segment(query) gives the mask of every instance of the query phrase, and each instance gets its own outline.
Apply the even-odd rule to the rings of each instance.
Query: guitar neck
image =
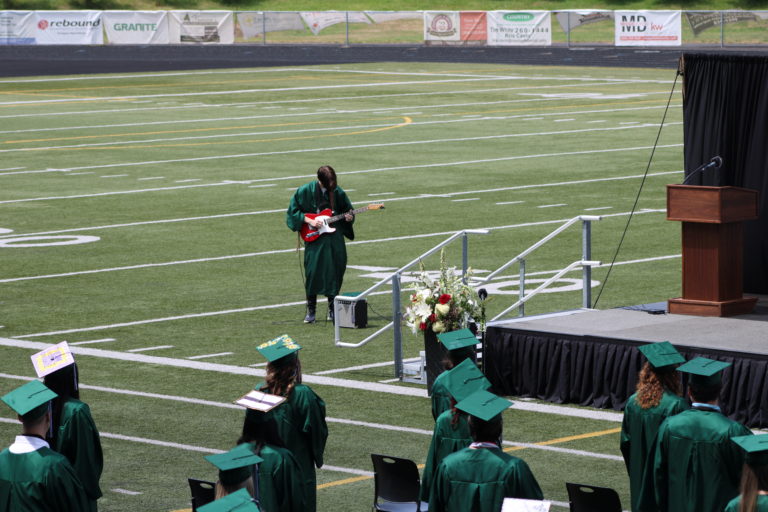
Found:
[[[358,208],[345,213],[340,214],[326,219],[326,223],[330,224],[339,220],[343,218],[346,214],[350,214],[354,215],[366,211],[370,209],[370,205],[364,207]]]

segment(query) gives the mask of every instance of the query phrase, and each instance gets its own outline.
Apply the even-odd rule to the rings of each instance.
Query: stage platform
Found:
[[[486,373],[497,392],[505,395],[531,397],[557,403],[568,403],[621,410],[626,400],[634,391],[637,373],[645,360],[635,347],[649,342],[670,341],[687,359],[702,356],[733,363],[725,372],[721,406],[727,415],[753,428],[768,428],[768,296],[760,296],[754,313],[728,318],[700,317],[668,314],[665,303],[606,310],[580,310],[550,315],[517,319],[489,326],[485,346]]]

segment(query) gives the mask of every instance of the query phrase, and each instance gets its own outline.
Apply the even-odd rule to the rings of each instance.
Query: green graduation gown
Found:
[[[98,483],[103,469],[103,458],[99,434],[91,415],[89,406],[80,400],[69,398],[63,403],[59,430],[56,437],[55,450],[63,455],[69,460],[84,488],[90,502],[89,511],[97,511],[96,500],[103,496]]]
[[[643,409],[636,401],[636,393],[629,397],[625,407],[620,440],[620,447],[630,479],[631,509],[635,512],[640,511],[639,504],[642,480],[645,470],[646,461],[650,453],[653,441],[663,420],[669,417],[689,408],[688,404],[683,398],[665,390],[659,404],[654,407]]]
[[[285,446],[293,455],[302,473],[303,499],[306,511],[316,511],[316,477],[315,468],[323,466],[323,455],[328,434],[328,430],[325,418],[325,402],[307,386],[299,383],[293,389],[286,402],[268,412],[276,423],[278,432]],[[246,417],[250,414],[261,414],[247,410]],[[255,389],[263,389],[263,383]]]
[[[756,512],[768,512],[768,495],[758,495],[757,499],[756,508]],[[740,502],[741,497],[739,496],[730,501],[723,512],[738,512],[738,509]]]
[[[640,501],[640,510],[667,512],[721,512],[729,501],[739,494],[738,487],[744,459],[743,451],[729,439],[735,436],[751,435],[750,430],[718,412],[709,410],[689,409],[666,419],[661,425],[652,449],[653,464],[649,458],[647,472],[643,479]]]
[[[301,512],[305,510],[304,506],[302,488],[302,474],[294,457],[289,450],[281,447],[266,445],[259,450],[259,455],[263,460],[259,465],[259,489],[260,511],[265,512]]]
[[[429,505],[429,512],[500,512],[504,497],[510,497],[539,500],[544,498],[538,483],[527,465],[523,460],[508,454],[497,448],[466,448],[446,457],[439,465],[432,482]]]
[[[453,411],[447,410],[438,416],[435,426],[421,480],[421,501],[428,502],[432,478],[440,462],[447,456],[467,447],[472,443],[466,414],[460,412],[455,426],[451,424],[453,417]]]
[[[41,440],[24,436],[17,436],[15,444],[0,453],[0,512],[81,512],[87,510],[89,506],[86,494],[71,465],[64,456],[53,451]],[[12,448],[29,443],[37,443],[37,449],[23,453],[12,453]]]
[[[354,240],[353,222],[348,222],[342,219],[332,225],[337,231],[324,234],[314,241],[306,243],[304,248],[305,288],[307,296],[316,295],[335,296],[339,294],[346,268],[347,258],[344,237]],[[328,199],[323,197],[319,183],[315,180],[298,188],[292,198],[286,213],[286,224],[292,231],[299,231],[304,223],[304,214],[309,213],[317,213],[330,206]],[[334,215],[352,210],[352,205],[343,189],[337,186],[334,192]]]
[[[442,372],[434,380],[431,393],[431,399],[432,415],[435,420],[445,411],[450,409],[452,397],[448,391],[444,383],[446,379],[447,372]]]

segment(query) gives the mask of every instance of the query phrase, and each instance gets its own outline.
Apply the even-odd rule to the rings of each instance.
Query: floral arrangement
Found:
[[[405,312],[406,325],[416,334],[430,329],[436,333],[450,331],[465,327],[469,319],[479,318],[483,312],[480,300],[476,291],[462,280],[461,273],[456,271],[456,267],[446,267],[444,253],[441,251],[441,264],[439,276],[436,280],[425,270],[423,264],[420,264],[420,272],[417,280],[411,287],[410,303]],[[471,268],[466,275],[467,282],[471,276]]]

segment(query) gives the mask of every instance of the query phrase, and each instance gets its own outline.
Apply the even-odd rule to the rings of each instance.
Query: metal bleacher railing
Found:
[[[476,288],[491,282],[514,264],[518,264],[519,297],[517,301],[493,317],[490,321],[499,321],[516,308],[518,317],[525,316],[525,304],[567,273],[582,267],[582,308],[591,308],[591,267],[600,265],[600,261],[591,261],[591,223],[602,219],[602,217],[583,215],[570,219],[554,230],[548,235],[517,255],[483,278],[473,278],[469,284]],[[445,240],[386,276],[364,291],[354,296],[336,296],[333,306],[336,318],[340,318],[340,302],[357,302],[365,299],[381,288],[391,284],[390,290],[376,293],[391,293],[392,311],[392,320],[359,342],[351,343],[342,341],[340,321],[335,323],[335,345],[344,348],[359,348],[391,329],[393,333],[393,350],[395,378],[403,378],[402,332],[403,315],[401,299],[403,276],[412,268],[429,256],[458,240],[462,241],[462,277],[466,277],[469,266],[468,250],[469,234],[488,234],[487,230],[477,229],[456,232]],[[529,293],[525,292],[526,260],[533,252],[580,221],[582,225],[582,254],[580,259],[569,264]]]

